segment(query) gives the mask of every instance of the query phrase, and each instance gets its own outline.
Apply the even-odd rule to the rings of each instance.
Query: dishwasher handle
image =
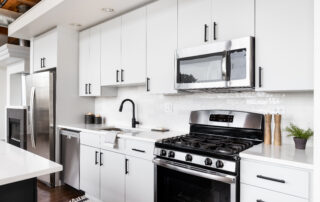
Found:
[[[72,137],[75,138],[80,139],[80,132],[68,130],[61,130],[60,133],[62,136]]]

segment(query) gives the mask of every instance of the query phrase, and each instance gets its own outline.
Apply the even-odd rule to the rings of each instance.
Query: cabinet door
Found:
[[[121,16],[112,20],[108,21],[101,26],[101,86],[112,86],[117,85],[120,81],[120,76],[119,72],[121,67]]]
[[[211,7],[211,0],[179,0],[178,3],[178,47],[181,48],[190,47],[200,45],[209,42],[211,37],[210,38]]]
[[[122,78],[120,79],[123,84],[131,85],[132,84],[141,84],[145,83],[146,77],[146,7],[143,7],[126,14],[122,17],[122,72],[120,72]]]
[[[212,23],[216,23],[215,32],[216,40],[228,40],[236,38],[244,37],[249,36],[254,36],[254,15],[255,7],[254,0],[212,0]]]
[[[105,202],[124,202],[125,200],[125,156],[122,154],[112,152],[104,150],[101,150],[102,159],[101,174],[101,188],[100,186],[101,194],[101,200]]]
[[[90,72],[89,73],[90,67],[89,63],[90,51],[90,30],[87,30],[80,32],[79,37],[79,95],[82,96],[88,96],[88,84],[90,83],[90,79],[88,75]]]
[[[256,82],[257,90],[264,91],[286,91],[309,90],[313,89],[313,0],[284,0],[280,1],[274,0],[256,0]],[[259,78],[259,73],[261,74],[261,81]],[[261,71],[259,72],[259,67],[261,67]]]
[[[88,195],[98,199],[100,196],[100,174],[99,153],[99,149],[83,145],[80,145],[80,189],[86,192]]]
[[[100,36],[100,26],[96,26],[90,29],[90,54],[89,61],[90,71],[88,75],[90,78],[89,88],[89,92],[90,96],[100,96],[101,94],[101,90],[100,71],[100,60],[101,52],[100,48],[101,46],[100,41],[101,43]]]
[[[128,170],[126,177],[126,202],[147,202],[154,201],[154,166],[152,162],[152,161],[145,160],[134,157],[128,156],[126,156],[127,160],[127,172]]]
[[[42,70],[46,68],[52,68],[57,67],[57,49],[58,39],[57,30],[55,29],[35,38],[33,42],[33,61],[34,65],[33,70],[36,71]]]
[[[149,5],[147,8],[147,48],[148,52],[147,57],[147,67],[148,87],[147,91],[154,93],[174,93],[178,92],[174,88],[174,79],[175,57],[175,53],[177,46],[177,0],[162,0]]]

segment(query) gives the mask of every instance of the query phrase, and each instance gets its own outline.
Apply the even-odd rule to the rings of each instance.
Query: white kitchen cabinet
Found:
[[[256,91],[296,91],[313,90],[313,0],[284,0],[280,1],[274,0],[256,0],[256,50]]]
[[[190,47],[204,44],[210,42],[211,38],[211,31],[210,26],[212,22],[211,17],[212,16],[211,12],[211,8],[212,0],[178,0],[178,47],[181,48]]]
[[[250,36],[254,36],[254,24],[255,12],[254,14],[255,8],[255,0],[212,0],[212,19],[214,24],[215,22],[216,40],[221,41]]]
[[[41,35],[33,39],[32,52],[33,50],[33,70],[34,72],[51,68],[53,68],[57,67],[57,55],[58,37],[58,33],[57,29],[54,29]]]
[[[80,77],[79,82],[80,88],[80,96],[101,96],[100,71],[100,28],[101,27],[97,26],[90,29],[81,32],[79,39],[79,71]]]
[[[162,94],[167,94],[178,93],[174,88],[174,84],[175,52],[177,48],[177,28],[178,24],[177,13],[177,0],[162,0],[149,5],[147,8],[147,48],[148,52],[147,57],[147,91],[151,93]]]
[[[87,195],[91,196],[97,199],[100,197],[100,172],[99,155],[100,150],[99,149],[84,145],[80,145],[80,189],[85,191]]]
[[[100,179],[101,183],[100,190],[101,196],[101,200],[105,202],[125,202],[125,155],[105,150],[101,150],[101,152],[102,158],[100,174],[101,173]]]
[[[124,85],[144,84],[146,80],[146,49],[147,45],[146,43],[147,39],[146,26],[146,7],[142,7],[129,13],[122,16],[122,41],[121,45],[122,55],[122,66],[120,69],[120,80]]]
[[[152,161],[138,158],[130,156],[126,156],[127,160],[127,164],[126,185],[126,202],[149,202],[154,201],[154,166]]]
[[[114,86],[120,83],[120,74],[121,66],[121,17],[119,17],[106,22],[101,25],[101,86]]]

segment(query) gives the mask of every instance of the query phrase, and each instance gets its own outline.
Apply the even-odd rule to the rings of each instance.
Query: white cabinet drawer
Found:
[[[89,132],[91,133],[85,132],[81,132],[80,135],[80,144],[81,144],[93,147],[100,148],[100,135],[99,133]]]
[[[308,202],[308,200],[288,195],[268,190],[252,186],[251,185],[241,184],[240,188],[241,190],[241,198],[240,202]]]
[[[150,142],[140,141],[135,140],[131,140],[127,139],[126,142],[126,154],[129,155],[150,160],[154,159],[153,158],[154,147],[154,143]]]
[[[308,198],[309,194],[309,172],[287,167],[283,167],[272,164],[265,164],[261,162],[256,162],[252,161],[242,160],[241,163],[241,183],[243,183],[271,190],[304,198]]]

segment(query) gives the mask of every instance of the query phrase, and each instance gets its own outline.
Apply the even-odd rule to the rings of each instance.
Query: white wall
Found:
[[[126,103],[122,113],[118,111],[121,101],[126,98],[130,98],[134,100],[137,106],[137,120],[141,122],[141,127],[151,128],[154,127],[165,127],[173,130],[186,132],[189,130],[188,126],[188,122],[190,111],[204,109],[228,109],[249,111],[261,113],[279,113],[283,114],[283,121],[282,128],[285,128],[290,122],[294,123],[303,128],[313,128],[313,92],[295,93],[256,93],[252,92],[240,93],[214,94],[203,93],[165,96],[163,95],[150,95],[145,93],[145,87],[127,87],[125,88],[119,88],[118,96],[114,98],[96,98],[95,108],[95,112],[105,116],[108,125],[120,125],[131,126],[132,109],[130,103]],[[285,133],[283,133],[283,142],[293,144],[292,138],[287,138]],[[313,142],[310,140],[309,145]]]
[[[6,82],[7,80],[6,68],[0,68],[0,140],[6,138],[6,98],[7,100],[6,92],[7,86]]]

